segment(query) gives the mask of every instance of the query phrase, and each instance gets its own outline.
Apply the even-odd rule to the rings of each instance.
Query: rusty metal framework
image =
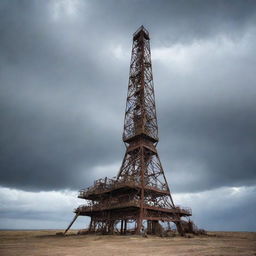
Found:
[[[78,216],[90,216],[91,220],[88,228],[88,232],[102,232],[107,234],[111,234],[117,232],[124,234],[128,232],[129,227],[133,225],[133,229],[131,233],[139,234],[143,228],[147,228],[147,232],[154,234],[160,225],[159,222],[174,222],[180,235],[185,233],[182,217],[188,217],[192,215],[191,209],[175,206],[170,191],[157,151],[156,146],[158,142],[158,130],[155,101],[153,80],[150,47],[150,40],[148,31],[142,26],[133,34],[133,41],[125,116],[124,123],[123,140],[126,146],[126,152],[120,169],[116,178],[112,179],[105,178],[95,181],[93,186],[86,189],[80,190],[78,197],[86,200],[86,204],[80,206],[74,210],[76,214],[66,231],[70,228],[73,223]]]

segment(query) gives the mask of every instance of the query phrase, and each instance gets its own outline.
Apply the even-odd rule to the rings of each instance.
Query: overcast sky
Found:
[[[256,114],[256,1],[153,1],[147,0],[128,1],[62,0],[16,1],[0,0],[0,211],[0,228],[66,228],[73,215],[72,209],[84,202],[76,198],[76,191],[92,184],[93,180],[107,176],[116,176],[126,148],[121,142],[133,32],[142,24],[150,31],[151,48],[160,140],[158,150],[176,204],[192,207],[194,220],[199,227],[214,230],[256,230]],[[88,220],[81,218],[75,227],[82,228]]]

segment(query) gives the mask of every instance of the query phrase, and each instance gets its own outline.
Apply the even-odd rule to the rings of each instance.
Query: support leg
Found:
[[[152,234],[152,221],[148,220],[147,223],[147,232],[148,234]]]
[[[138,217],[137,221],[136,225],[137,224],[135,233],[138,235],[141,233],[142,223],[142,218],[143,220],[142,215],[141,213]]]
[[[124,229],[124,234],[126,234],[127,226],[127,220],[125,220]]]
[[[92,222],[93,222],[92,218],[91,218],[89,226],[89,232],[91,232],[92,228]]]
[[[179,234],[182,236],[186,235],[185,234],[183,227],[180,221],[179,221],[175,223]]]
[[[66,233],[70,228],[75,221],[79,215],[79,213],[77,213],[74,217],[73,219],[65,231],[64,234],[66,234]]]
[[[121,236],[123,233],[123,222],[125,221],[121,220],[121,228],[120,232]]]

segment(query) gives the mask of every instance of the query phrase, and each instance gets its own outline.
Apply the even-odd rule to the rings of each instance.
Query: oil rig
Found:
[[[80,190],[78,197],[87,200],[85,204],[80,206],[74,210],[75,216],[65,232],[66,233],[72,225],[78,216],[88,216],[91,218],[87,233],[94,233],[99,232],[105,234],[111,234],[115,233],[124,234],[139,234],[146,229],[148,234],[156,234],[162,226],[161,223],[166,223],[170,228],[170,223],[174,223],[178,232],[182,235],[189,231],[193,230],[193,221],[181,219],[184,217],[187,218],[192,215],[190,208],[182,208],[174,204],[171,194],[159,157],[156,147],[159,140],[152,70],[149,33],[142,25],[133,35],[133,40],[127,98],[125,113],[123,136],[123,141],[126,147],[126,151],[119,171],[117,177],[111,179],[106,177],[95,181],[93,185],[85,189]]]

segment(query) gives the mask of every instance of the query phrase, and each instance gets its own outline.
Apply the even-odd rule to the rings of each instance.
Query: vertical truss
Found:
[[[153,80],[149,36],[148,31],[142,26],[137,30],[133,36],[133,41],[127,99],[124,124],[123,140],[128,148],[118,175],[117,180],[126,181],[135,181],[141,188],[138,192],[137,198],[141,201],[141,212],[138,224],[139,228],[145,216],[144,205],[161,208],[175,208],[160,160],[156,149],[156,145],[158,141],[158,130],[155,101]],[[158,190],[168,192],[162,195],[155,193],[155,190],[148,188],[153,188]]]
[[[143,134],[151,138],[154,142],[158,142],[158,132],[156,112],[154,91],[152,69],[149,36],[148,32],[143,26],[134,34],[133,39],[132,54],[131,59],[129,80],[128,87],[127,101],[125,115],[123,139],[125,142],[135,136]]]
[[[123,140],[126,146],[126,152],[120,169],[116,179],[110,179],[106,178],[95,181],[93,186],[86,189],[81,190],[78,197],[87,200],[87,204],[79,206],[75,211],[76,216],[69,226],[71,226],[77,216],[82,215],[91,217],[89,232],[93,232],[114,233],[119,224],[121,234],[126,233],[128,227],[131,223],[135,224],[134,232],[139,233],[143,225],[143,221],[147,221],[147,226],[154,234],[159,228],[159,221],[175,222],[178,232],[183,234],[182,217],[192,216],[190,209],[183,209],[174,205],[168,185],[157,151],[156,146],[158,142],[158,130],[155,101],[153,80],[150,47],[148,31],[142,26],[133,34],[133,41],[128,90],[124,122]]]

